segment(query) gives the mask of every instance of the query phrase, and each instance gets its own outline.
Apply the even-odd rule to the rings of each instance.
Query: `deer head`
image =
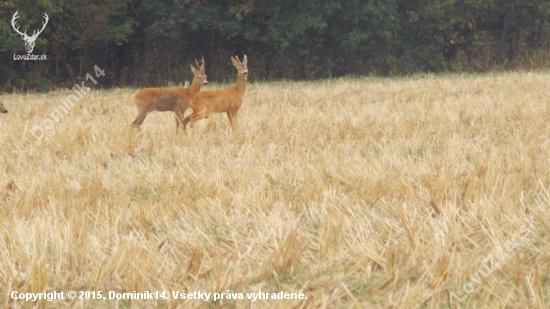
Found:
[[[195,77],[199,81],[200,85],[206,85],[208,84],[207,77],[205,73],[205,69],[204,65],[205,63],[204,58],[203,56],[200,62],[195,59],[195,60],[197,67],[196,69],[193,65],[191,65],[191,69]]]
[[[248,74],[247,61],[247,57],[245,54],[242,63],[238,58],[238,56],[234,57],[231,58],[232,63],[237,70],[238,70],[238,75],[240,76],[241,74],[246,82]]]
[[[44,13],[45,22],[43,22],[43,26],[41,30],[37,32],[34,30],[32,35],[28,36],[26,33],[27,30],[23,33],[19,31],[19,25],[16,29],[15,22],[16,24],[16,19],[19,18],[18,13],[18,11],[16,11],[12,19],[11,24],[14,30],[21,35],[21,36],[25,42],[25,47],[27,51],[28,54],[32,53],[35,43],[35,41],[40,33],[42,32],[47,24],[49,19],[48,14]]]

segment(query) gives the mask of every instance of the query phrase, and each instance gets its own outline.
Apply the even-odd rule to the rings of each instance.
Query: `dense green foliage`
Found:
[[[546,66],[550,59],[550,2],[546,0],[322,0],[315,1],[263,0],[78,0],[71,1],[49,0],[27,1],[10,0],[0,2],[0,91],[33,89],[44,90],[59,86],[71,86],[93,70],[94,64],[105,69],[107,74],[101,81],[101,86],[149,86],[183,82],[191,77],[189,66],[197,57],[204,56],[210,81],[234,79],[234,71],[230,65],[230,55],[248,54],[252,80],[293,79],[310,79],[352,75],[395,75],[422,72],[463,71],[485,71],[497,69],[536,69]],[[21,36],[11,28],[11,17],[19,10],[18,25],[30,32],[41,27],[45,11],[50,17],[48,25],[38,39],[33,54],[47,54],[48,61],[15,61],[14,54],[26,54]]]

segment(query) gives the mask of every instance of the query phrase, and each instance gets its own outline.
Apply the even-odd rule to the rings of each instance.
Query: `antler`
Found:
[[[205,64],[204,57],[205,56],[202,56],[202,60],[199,62],[195,57],[195,61],[198,69],[203,69],[204,67],[204,62]]]
[[[19,25],[17,28],[15,27],[16,19],[18,19],[19,18],[18,13],[18,11],[16,11],[12,18],[11,24],[14,30],[22,36],[23,36],[26,38],[36,39],[36,38],[45,28],[49,20],[48,14],[44,13],[45,17],[45,22],[43,22],[43,26],[41,30],[37,33],[36,34],[36,30],[33,31],[33,35],[29,37],[26,33],[27,30],[23,33],[19,31]]]
[[[45,13],[44,12],[45,22],[43,22],[43,26],[41,30],[37,33],[35,35],[36,30],[33,31],[33,36],[32,34],[31,38],[36,38],[45,28],[45,27],[47,24],[49,20],[49,18],[47,14]]]
[[[18,13],[18,11],[16,11],[12,18],[11,24],[14,30],[22,36],[27,37],[29,36],[26,33],[26,29],[24,34],[17,29],[19,29],[19,25],[16,29],[15,25],[16,19],[19,18]]]

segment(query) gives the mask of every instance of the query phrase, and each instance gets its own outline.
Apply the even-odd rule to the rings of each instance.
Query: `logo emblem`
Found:
[[[42,29],[37,32],[34,30],[32,35],[28,36],[26,33],[27,30],[23,33],[19,31],[19,25],[16,29],[16,19],[19,18],[18,13],[18,11],[16,11],[12,19],[11,24],[14,30],[21,35],[22,38],[25,42],[25,47],[28,54],[31,54],[34,48],[35,44],[35,42],[38,36],[44,29],[47,24],[49,19],[48,14],[44,13],[45,22],[43,22],[43,26]]]

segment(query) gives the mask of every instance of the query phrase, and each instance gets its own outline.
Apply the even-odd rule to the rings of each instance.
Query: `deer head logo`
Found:
[[[45,22],[43,22],[43,26],[41,30],[37,32],[34,30],[32,35],[28,36],[26,33],[27,30],[23,33],[19,31],[19,25],[16,29],[15,23],[16,25],[16,19],[19,18],[18,13],[18,11],[16,11],[12,19],[11,24],[14,30],[21,35],[21,36],[25,42],[25,47],[27,51],[28,54],[32,53],[35,43],[35,41],[40,33],[42,32],[47,24],[49,19],[48,14],[44,13]]]

